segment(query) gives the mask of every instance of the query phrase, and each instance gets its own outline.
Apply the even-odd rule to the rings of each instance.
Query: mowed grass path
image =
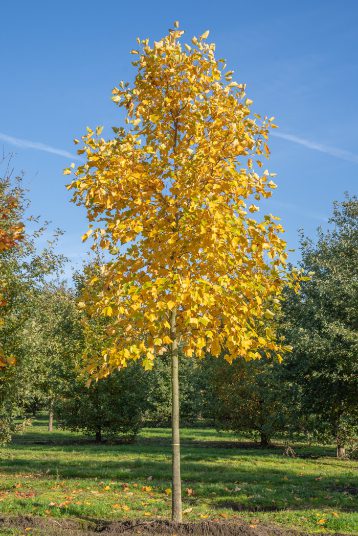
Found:
[[[298,458],[289,458],[283,455],[283,448],[263,449],[235,446],[235,435],[228,433],[219,433],[210,429],[182,429],[182,469],[185,519],[191,520],[231,518],[239,517],[252,523],[269,522],[313,532],[339,532],[358,535],[358,461],[334,459],[334,448],[295,446]],[[171,462],[170,429],[144,429],[134,445],[99,445],[83,442],[78,434],[58,431],[48,434],[44,421],[37,421],[22,435],[16,437],[10,446],[0,449],[0,510],[2,514],[68,517],[86,520],[143,518],[148,519],[169,518],[171,505],[170,488]]]

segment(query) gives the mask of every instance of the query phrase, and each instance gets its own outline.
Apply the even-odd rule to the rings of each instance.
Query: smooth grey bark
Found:
[[[180,460],[180,433],[179,410],[179,365],[178,342],[176,328],[176,309],[173,309],[171,313],[171,335],[172,343],[171,348],[172,368],[171,366],[172,382],[172,520],[175,522],[182,522],[182,504],[181,483]]]

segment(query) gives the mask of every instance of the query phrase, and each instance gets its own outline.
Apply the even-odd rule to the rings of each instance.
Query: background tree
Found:
[[[25,211],[30,207],[21,184],[21,178],[11,176],[8,161],[4,161],[3,178],[0,183],[0,202],[2,217],[0,222],[1,236],[6,236],[0,255],[0,285],[1,289],[0,326],[0,347],[3,355],[2,362],[13,365],[0,368],[0,433],[4,441],[8,440],[15,429],[15,421],[17,417],[25,419],[29,401],[33,399],[33,395],[36,388],[36,378],[33,373],[33,362],[28,359],[29,351],[29,323],[34,314],[35,296],[47,284],[50,277],[57,273],[63,261],[62,256],[54,253],[53,245],[51,241],[42,249],[38,248],[37,240],[46,228],[33,218],[25,218]],[[15,230],[12,241],[9,238],[11,230]],[[6,203],[10,198],[11,204]]]
[[[194,358],[190,358],[180,355],[179,364],[180,390],[180,421],[186,426],[196,426],[203,422],[204,412],[207,407],[206,393],[205,374],[203,374],[203,367],[204,363]],[[148,379],[147,382],[145,421],[147,425],[165,427],[171,424],[171,358],[170,354],[164,354],[153,369],[147,372]]]
[[[224,61],[214,58],[215,45],[207,43],[208,32],[192,40],[192,45],[181,45],[180,38],[183,33],[177,25],[166,37],[150,46],[148,40],[138,40],[140,50],[134,50],[137,73],[133,86],[122,82],[113,91],[113,100],[127,110],[126,128],[114,128],[115,137],[107,142],[100,137],[102,129],[88,130],[78,154],[85,154],[86,162],[75,171],[75,177],[69,188],[74,189],[74,202],[86,206],[90,227],[84,238],[92,234],[98,247],[109,251],[114,258],[102,266],[100,276],[101,292],[94,296],[90,289],[82,297],[90,315],[112,317],[112,327],[100,352],[88,356],[88,369],[95,377],[103,377],[135,360],[141,360],[145,368],[151,369],[156,357],[170,351],[172,360],[173,520],[181,521],[181,503],[178,360],[179,347],[185,356],[203,357],[207,351],[215,356],[223,355],[230,363],[240,355],[248,360],[260,357],[260,351],[280,353],[285,349],[265,320],[273,317],[280,306],[280,296],[285,283],[286,245],[279,234],[284,230],[270,214],[261,219],[250,216],[259,210],[250,200],[270,197],[274,185],[267,170],[260,174],[261,155],[270,153],[266,142],[271,121],[252,114],[244,85],[232,81],[232,71],[227,71]],[[98,275],[87,284],[98,283]]]
[[[333,229],[324,232],[319,228],[317,242],[302,237],[302,265],[305,270],[315,272],[311,280],[304,282],[301,295],[290,295],[285,305],[285,331],[287,338],[293,347],[293,353],[286,358],[284,369],[286,380],[291,382],[295,387],[297,403],[296,408],[301,408],[301,414],[304,418],[307,430],[314,431],[321,441],[326,437],[335,439],[337,446],[337,456],[344,456],[346,442],[358,436],[358,391],[357,387],[358,367],[357,307],[358,299],[358,201],[356,197],[347,197],[345,201],[334,203],[333,215],[330,220]]]
[[[31,302],[31,314],[23,325],[22,340],[24,346],[20,352],[23,356],[22,367],[25,374],[31,378],[31,393],[28,397],[28,407],[40,407],[47,410],[49,417],[49,431],[53,430],[54,409],[57,399],[63,395],[63,391],[67,392],[76,388],[76,371],[83,349],[83,335],[79,312],[77,308],[74,291],[67,288],[63,284],[53,283],[46,283],[39,289],[33,290]]]
[[[88,384],[85,376],[77,377],[76,381],[67,384],[67,389],[63,390],[61,398],[56,399],[55,406],[55,414],[61,427],[77,431],[81,431],[88,435],[93,435],[98,443],[104,438],[112,440],[118,437],[132,441],[142,426],[144,410],[147,404],[146,389],[147,385],[146,378],[147,374],[139,364],[131,363],[125,371],[117,371],[107,378]]]
[[[265,447],[269,445],[272,437],[279,432],[285,431],[288,421],[289,403],[287,394],[280,370],[281,365],[274,361],[263,358],[262,359],[248,362],[242,359],[237,359],[231,366],[223,360],[211,360],[207,375],[208,379],[207,399],[208,411],[212,416],[218,429],[227,429],[259,437],[261,446]]]
[[[4,324],[7,310],[3,308],[7,303],[7,295],[9,288],[9,272],[7,260],[9,256],[8,252],[14,249],[24,237],[24,227],[21,220],[22,216],[22,204],[23,192],[18,183],[14,185],[11,184],[10,176],[8,178],[8,169],[5,168],[5,176],[0,178],[0,326]],[[0,368],[7,366],[9,357],[6,357],[0,346]]]

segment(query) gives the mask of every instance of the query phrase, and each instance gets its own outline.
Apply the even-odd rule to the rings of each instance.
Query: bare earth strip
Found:
[[[81,522],[63,519],[48,519],[41,517],[20,516],[16,517],[6,517],[0,518],[0,530],[6,530],[17,529],[28,534],[50,536],[76,536],[85,535],[89,536],[98,534],[132,536],[136,535],[147,536],[157,535],[162,536],[305,536],[310,533],[288,530],[272,525],[266,525],[262,524],[252,525],[240,521],[230,522],[218,522],[206,521],[194,523],[184,523],[180,525],[164,521],[140,521],[106,522],[85,521]],[[331,536],[346,536],[341,533],[331,533]],[[0,534],[15,534],[18,532],[0,532]],[[320,536],[317,532],[315,536]]]

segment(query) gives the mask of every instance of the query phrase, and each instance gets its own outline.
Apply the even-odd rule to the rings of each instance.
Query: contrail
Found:
[[[12,145],[26,149],[31,149],[46,152],[67,158],[72,159],[79,160],[79,157],[67,151],[53,147],[43,143],[28,140],[6,135],[7,134],[0,133],[0,140],[1,140]]]
[[[338,158],[351,162],[358,163],[358,155],[357,155],[346,150],[324,145],[320,143],[314,142],[294,135],[278,132],[271,132],[272,136],[290,141],[294,143],[302,145],[310,149],[325,153]]]

